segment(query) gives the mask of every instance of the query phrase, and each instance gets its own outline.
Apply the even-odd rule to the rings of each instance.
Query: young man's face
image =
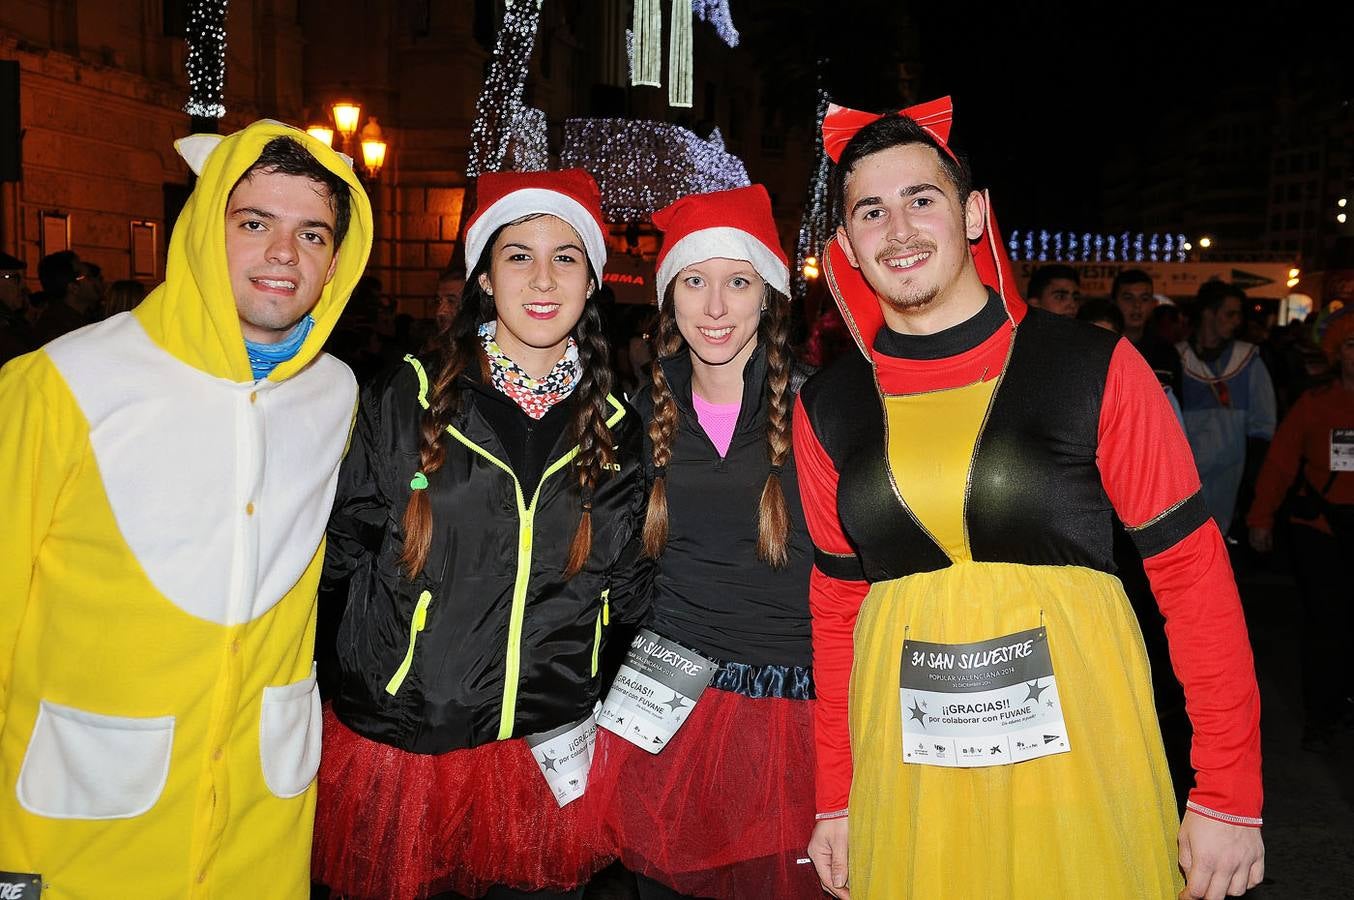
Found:
[[[1065,278],[1054,278],[1046,285],[1040,295],[1029,299],[1030,304],[1044,309],[1055,314],[1065,316],[1076,316],[1080,302],[1079,286],[1074,280]]]
[[[968,242],[981,236],[984,220],[981,196],[975,192],[962,199],[941,166],[937,151],[920,143],[892,147],[861,159],[847,178],[845,189],[844,224],[838,232],[850,263],[859,269],[880,299],[898,312],[920,311],[944,296],[970,262]]]
[[[326,186],[305,177],[261,170],[242,180],[230,195],[226,212],[226,252],[231,284],[244,338],[257,342],[274,343],[284,339],[301,319],[312,310],[336,270],[335,217]]]
[[[1151,282],[1123,283],[1113,299],[1124,316],[1126,330],[1136,332],[1142,329],[1151,313],[1157,304],[1153,291],[1153,286]]]
[[[1226,341],[1234,337],[1242,321],[1242,307],[1240,299],[1232,295],[1223,300],[1216,310],[1205,310],[1203,314],[1205,321],[1209,323],[1214,334],[1221,340]]]

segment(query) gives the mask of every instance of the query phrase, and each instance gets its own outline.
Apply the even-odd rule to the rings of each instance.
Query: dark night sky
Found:
[[[1082,228],[1099,225],[1098,188],[1106,148],[1173,140],[1163,124],[1172,112],[1218,102],[1212,95],[1219,86],[1232,85],[1273,93],[1278,70],[1311,55],[1336,54],[1349,65],[1345,77],[1354,81],[1354,19],[1347,0],[1337,0],[1329,6],[1342,11],[1319,16],[1313,3],[1288,1],[1253,10],[1236,4],[1179,4],[1155,10],[1129,4],[1075,3],[968,4],[912,2],[908,9],[920,35],[921,100],[948,93],[955,97],[956,122],[951,141],[970,157],[978,184],[993,189],[994,206],[1004,227]],[[836,65],[833,88],[845,104],[876,93]],[[886,50],[861,37],[871,32],[865,20],[831,41],[851,45],[860,59]],[[1349,96],[1348,82],[1331,86],[1332,96]]]

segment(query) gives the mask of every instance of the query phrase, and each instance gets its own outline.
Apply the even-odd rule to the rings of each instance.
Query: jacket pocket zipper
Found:
[[[591,664],[591,673],[593,677],[597,676],[599,669],[599,662],[600,646],[602,641],[603,627],[609,625],[609,588],[605,588],[601,594],[602,608],[598,613],[595,625],[594,643]]]
[[[393,697],[398,691],[408,674],[411,667],[416,643],[417,635],[423,631],[426,624],[427,609],[432,599],[431,593],[425,590],[420,595],[411,620],[409,641],[407,651],[402,662],[386,686],[385,692]]]

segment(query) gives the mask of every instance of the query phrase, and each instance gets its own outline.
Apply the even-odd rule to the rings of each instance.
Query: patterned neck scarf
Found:
[[[495,319],[480,325],[479,334],[484,350],[490,362],[490,372],[494,387],[514,401],[527,415],[538,420],[555,405],[569,396],[576,385],[580,372],[577,344],[573,338],[569,338],[564,355],[544,378],[534,379],[505,354],[495,340],[497,323]]]

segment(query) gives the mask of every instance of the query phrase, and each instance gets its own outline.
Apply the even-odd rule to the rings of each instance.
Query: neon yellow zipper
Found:
[[[431,593],[425,590],[420,595],[411,620],[409,641],[406,654],[402,662],[388,683],[385,689],[389,695],[394,696],[398,691],[408,674],[411,667],[418,633],[422,632],[426,624],[427,609],[432,599]]]
[[[600,646],[602,641],[603,627],[609,625],[609,588],[605,588],[601,594],[602,606],[597,615],[591,663],[591,677],[596,677],[599,670],[599,662]]]
[[[450,425],[445,429],[450,435],[471,450],[504,471],[513,481],[519,520],[518,556],[505,661],[505,679],[498,740],[506,740],[512,736],[521,664],[521,637],[523,626],[533,544],[533,519],[541,488],[547,479],[573,460],[580,453],[577,445],[543,471],[529,505],[525,502],[520,482],[509,465],[498,459]],[[607,420],[608,427],[614,426],[624,415],[624,407],[612,397],[607,397],[615,412]]]

